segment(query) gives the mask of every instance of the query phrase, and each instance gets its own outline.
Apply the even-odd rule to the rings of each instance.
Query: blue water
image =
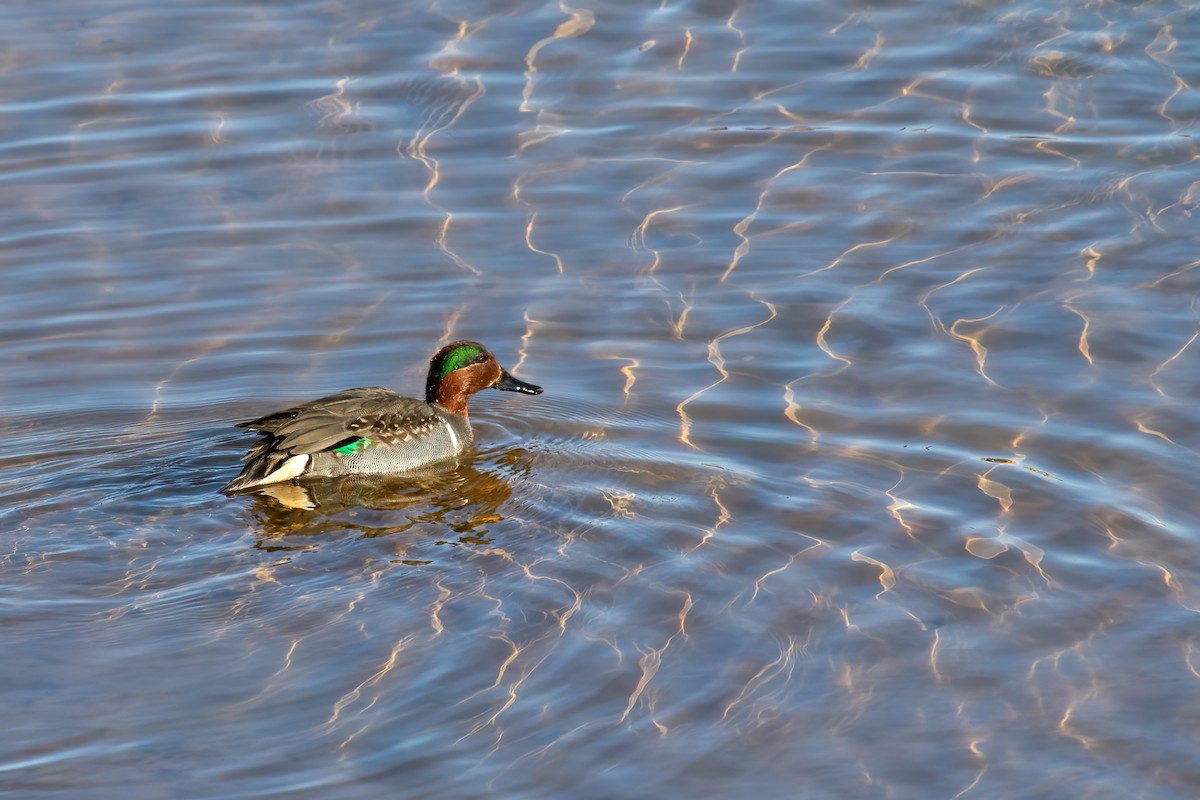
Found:
[[[732,797],[1191,798],[1200,775],[1195,689],[1200,676],[1197,462],[1197,123],[1198,3],[666,3],[656,4],[157,3],[7,5],[0,71],[0,432],[0,711],[0,795],[23,798]],[[232,424],[346,387],[384,385],[419,396],[429,355],[455,337],[481,340],[543,396],[482,393],[472,403],[475,449],[438,474],[296,485],[271,497],[221,497],[251,439]]]

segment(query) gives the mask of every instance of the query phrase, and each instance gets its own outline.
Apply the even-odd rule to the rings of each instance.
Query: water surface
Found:
[[[525,3],[129,2],[6,5],[0,82],[0,427],[8,447],[0,458],[1,795],[24,798],[731,797],[1191,798],[1200,779],[1200,561],[1197,557],[1197,227],[1197,2]],[[450,470],[383,481],[333,481],[231,500],[218,494],[250,441],[232,423],[349,386],[384,385],[419,395],[428,355],[453,338],[479,339],[544,396],[483,393],[471,404],[477,446]]]

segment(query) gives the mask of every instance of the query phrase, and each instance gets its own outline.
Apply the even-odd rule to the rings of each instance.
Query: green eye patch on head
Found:
[[[442,357],[436,371],[439,380],[444,378],[452,372],[487,358],[487,353],[477,345],[465,344],[454,348],[445,353]]]

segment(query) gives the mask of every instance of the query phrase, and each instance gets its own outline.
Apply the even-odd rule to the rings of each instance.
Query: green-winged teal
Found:
[[[401,396],[388,389],[376,387],[350,389],[239,424],[262,437],[247,451],[244,469],[221,491],[231,493],[306,476],[334,476],[358,473],[394,473],[408,471],[461,453],[473,438],[467,412],[470,395],[486,388],[540,395],[542,388],[511,377],[484,346],[472,341],[457,341],[442,348],[432,357],[426,383],[426,400]]]

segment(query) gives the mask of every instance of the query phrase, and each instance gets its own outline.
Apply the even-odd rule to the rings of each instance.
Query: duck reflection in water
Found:
[[[264,486],[255,491],[249,510],[257,526],[262,548],[289,547],[280,540],[350,531],[367,538],[393,535],[428,526],[444,539],[449,531],[457,535],[455,541],[470,544],[486,544],[487,527],[505,519],[500,509],[513,495],[507,476],[491,470],[479,470],[468,463],[449,469],[408,473],[402,476],[375,476],[353,475]],[[500,464],[522,470],[524,451],[519,449],[504,454]]]

